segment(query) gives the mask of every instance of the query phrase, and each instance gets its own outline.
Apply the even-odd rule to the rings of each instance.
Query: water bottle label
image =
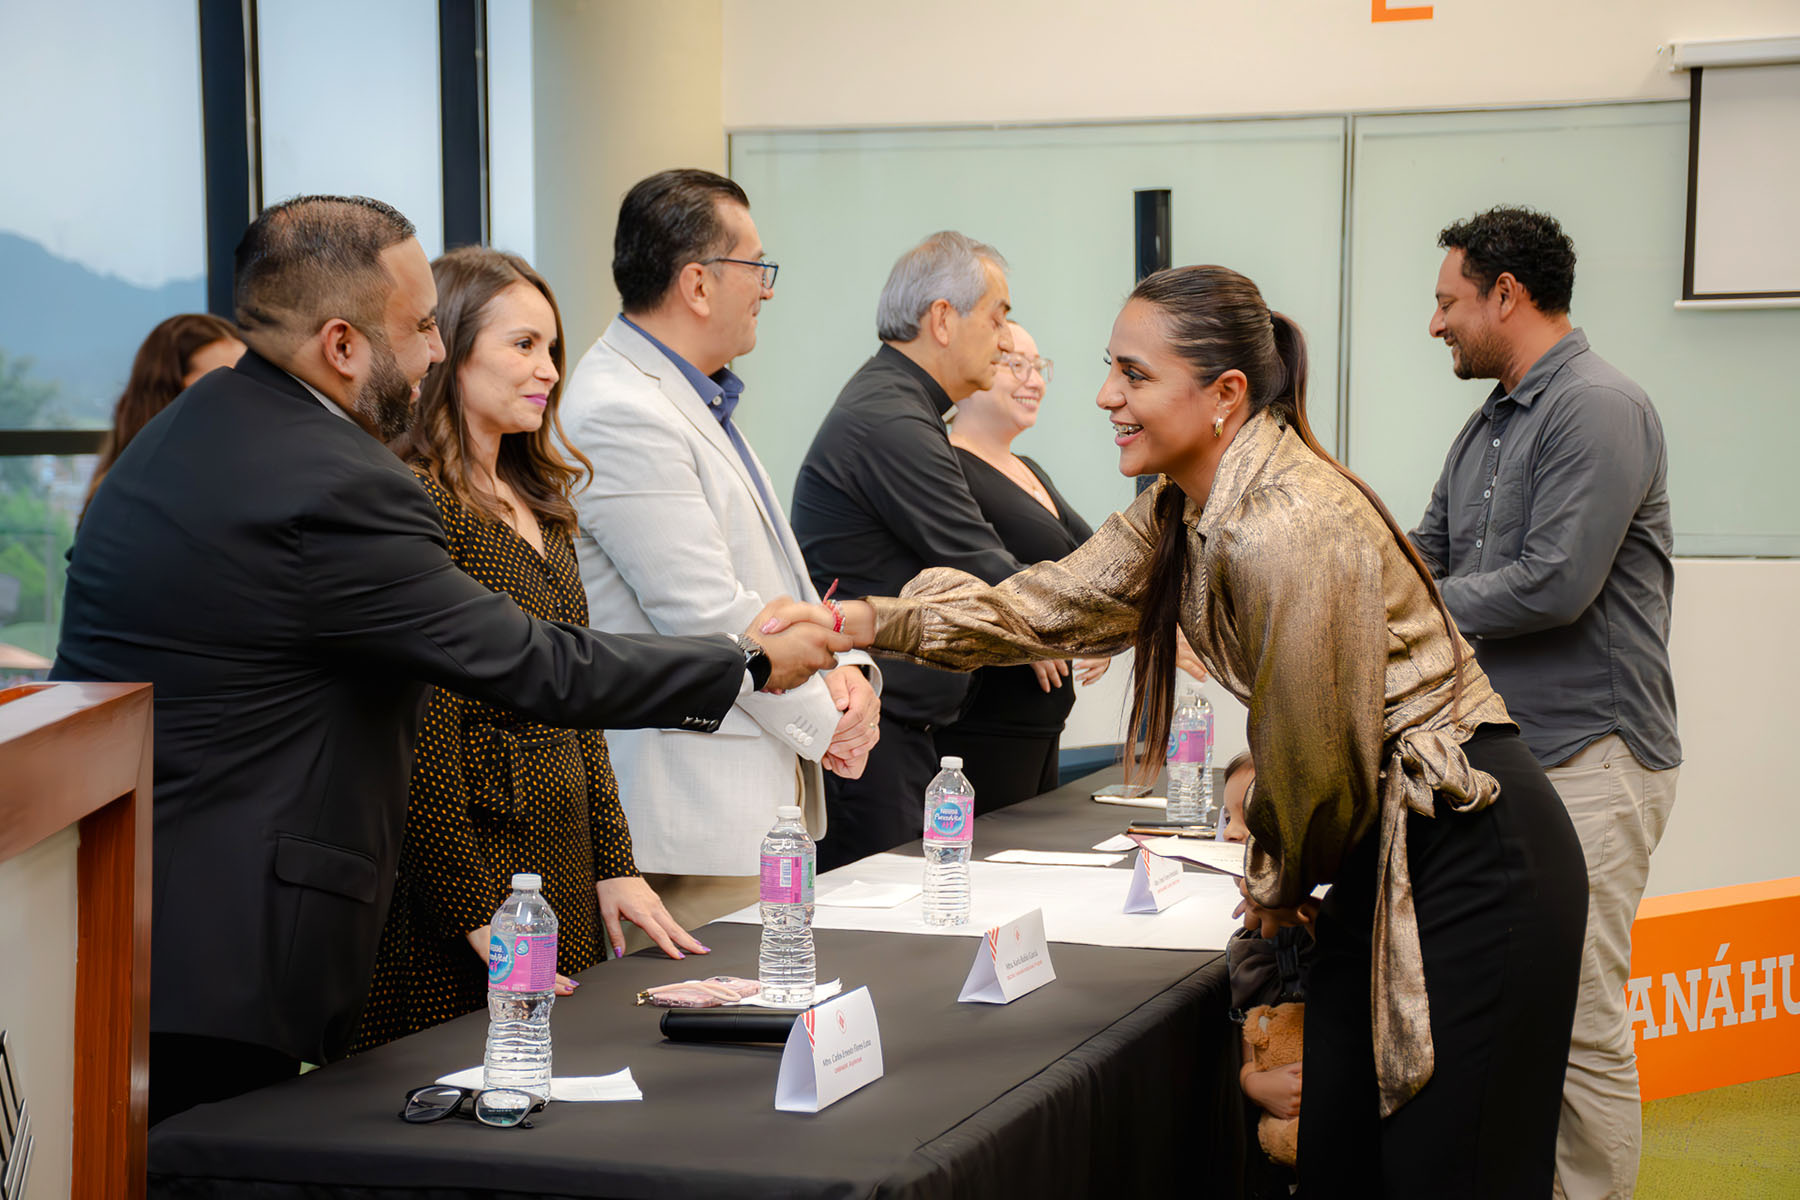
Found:
[[[811,904],[814,900],[815,859],[810,855],[764,855],[761,860],[760,899],[762,903],[791,904]]]
[[[553,934],[503,936],[497,932],[490,937],[489,960],[489,988],[518,992],[541,992],[553,990],[555,982],[557,959],[557,937]]]
[[[1199,764],[1205,761],[1208,738],[1206,727],[1199,729],[1184,731],[1170,738],[1172,744],[1169,759],[1170,763],[1188,763]]]
[[[924,841],[961,842],[969,839],[969,822],[972,815],[973,795],[950,793],[939,797],[937,804],[927,812],[924,830]]]

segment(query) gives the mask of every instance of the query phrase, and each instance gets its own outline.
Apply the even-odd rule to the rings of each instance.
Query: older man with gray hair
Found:
[[[971,496],[944,427],[957,402],[993,384],[998,357],[1011,350],[1006,262],[994,248],[954,231],[935,233],[900,256],[876,305],[879,350],[847,382],[823,422],[800,468],[792,508],[792,524],[813,579],[822,591],[837,580],[839,596],[892,595],[923,568],[949,565],[995,583],[1020,569]],[[886,665],[879,740],[860,779],[826,778],[829,838],[820,845],[818,869],[827,870],[919,837],[923,794],[937,767],[931,731],[955,718],[968,688],[967,676],[899,662]]]

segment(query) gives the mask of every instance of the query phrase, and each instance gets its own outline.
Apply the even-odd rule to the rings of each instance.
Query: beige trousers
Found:
[[[718,876],[645,873],[644,878],[661,900],[676,923],[690,931],[758,900],[760,880],[755,876]],[[626,953],[630,954],[655,944],[638,926],[627,923],[624,927]],[[713,974],[718,972],[704,971],[700,974]]]
[[[1589,902],[1581,977],[1558,1133],[1556,1196],[1577,1200],[1632,1197],[1637,1176],[1642,1133],[1638,1071],[1627,1024],[1624,990],[1629,971],[1631,926],[1646,883],[1650,856],[1662,834],[1674,801],[1678,768],[1656,771],[1642,766],[1617,734],[1601,738],[1547,773],[1569,812],[1587,861]]]

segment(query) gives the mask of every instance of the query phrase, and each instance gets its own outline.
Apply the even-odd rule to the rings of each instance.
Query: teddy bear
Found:
[[[1243,1027],[1246,1053],[1256,1070],[1264,1072],[1301,1061],[1303,1048],[1304,1002],[1290,1002],[1277,1005],[1260,1005],[1246,1011]],[[1280,1119],[1264,1111],[1258,1121],[1258,1139],[1263,1149],[1272,1161],[1290,1166],[1296,1163],[1299,1118]]]

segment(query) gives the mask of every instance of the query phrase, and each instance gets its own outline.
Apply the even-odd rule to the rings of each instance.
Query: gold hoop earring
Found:
[[[1225,421],[1224,416],[1220,416],[1215,419],[1213,430],[1215,438],[1221,438]]]

